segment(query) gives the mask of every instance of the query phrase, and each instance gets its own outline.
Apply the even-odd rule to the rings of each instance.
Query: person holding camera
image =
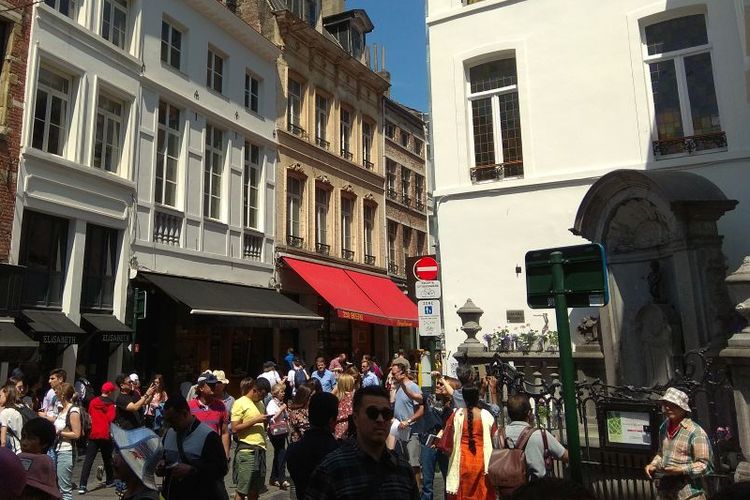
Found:
[[[655,482],[659,498],[664,500],[683,499],[703,500],[707,499],[701,479],[711,471],[711,447],[706,432],[690,418],[691,411],[688,394],[675,388],[669,388],[661,398],[662,408],[666,418],[659,431],[659,449],[655,457],[645,468],[646,475]]]

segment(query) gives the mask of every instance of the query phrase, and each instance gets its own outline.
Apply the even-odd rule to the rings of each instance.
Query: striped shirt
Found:
[[[360,449],[354,439],[350,439],[338,449],[328,455],[314,471],[309,481],[304,500],[358,500],[365,498],[372,500],[418,500],[419,492],[411,466],[405,461],[386,449],[378,462]]]
[[[703,492],[701,477],[712,471],[711,454],[711,447],[708,437],[703,429],[689,418],[684,418],[679,424],[679,428],[674,438],[669,438],[667,434],[667,419],[661,424],[659,433],[660,445],[659,451],[651,463],[659,469],[667,467],[678,467],[690,480],[676,494],[675,498],[679,500],[691,498]]]

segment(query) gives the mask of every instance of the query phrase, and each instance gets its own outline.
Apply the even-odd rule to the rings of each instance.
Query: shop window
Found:
[[[118,230],[90,224],[87,227],[81,303],[81,310],[103,310],[112,311],[114,300],[114,291],[118,257]]]
[[[62,302],[63,291],[67,260],[68,221],[65,219],[38,213],[27,210],[24,214],[23,218],[19,264],[26,267],[26,277],[23,289],[22,304],[26,306],[37,306],[59,308]]]

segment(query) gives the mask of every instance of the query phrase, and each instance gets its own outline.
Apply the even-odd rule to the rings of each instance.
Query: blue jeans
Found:
[[[72,500],[73,487],[72,486],[73,472],[74,454],[72,450],[63,451],[59,449],[56,453],[56,468],[58,479],[58,485],[63,500]]]
[[[423,484],[421,500],[433,500],[433,490],[434,476],[437,465],[445,479],[448,467],[449,457],[434,448],[420,445],[421,449],[420,458],[422,470],[422,478]]]

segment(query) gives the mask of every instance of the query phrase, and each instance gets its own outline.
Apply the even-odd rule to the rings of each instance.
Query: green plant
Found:
[[[518,338],[520,345],[522,351],[527,352],[531,350],[539,337],[537,330],[530,329],[527,331],[519,334]]]

